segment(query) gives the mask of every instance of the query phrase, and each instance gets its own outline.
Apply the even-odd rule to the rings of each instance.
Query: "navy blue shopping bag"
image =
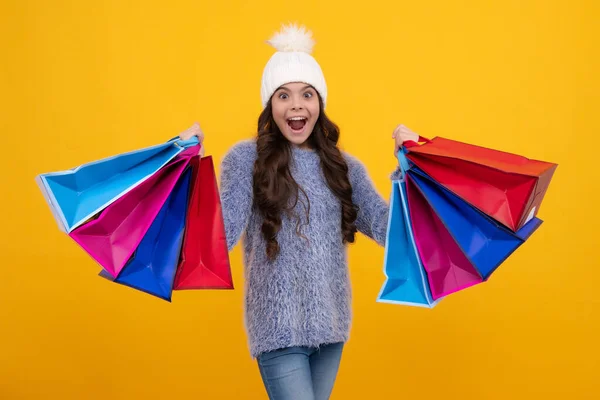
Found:
[[[103,270],[100,275],[117,283],[128,286],[171,302],[173,285],[179,261],[184,234],[192,170],[189,166],[184,172],[140,243],[134,254],[117,277],[113,278]]]

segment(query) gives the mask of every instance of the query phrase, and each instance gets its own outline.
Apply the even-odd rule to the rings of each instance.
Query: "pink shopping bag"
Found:
[[[198,153],[199,146],[194,146],[186,149],[170,162],[141,184],[125,194],[88,221],[71,232],[69,236],[74,240],[112,276],[116,278],[132,255],[168,197],[182,173],[189,164],[191,158]]]
[[[407,183],[408,201],[415,241],[422,263],[427,275],[432,296],[434,300],[474,285],[481,283],[483,279],[474,266],[464,254],[443,223],[419,190],[408,174]]]

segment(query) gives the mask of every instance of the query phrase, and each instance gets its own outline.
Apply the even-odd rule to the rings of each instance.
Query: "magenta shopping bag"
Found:
[[[433,300],[436,300],[463,289],[484,282],[483,278],[460,248],[442,221],[417,187],[410,175],[408,175],[407,183],[408,201],[410,213],[415,240],[423,266],[426,271]]]
[[[145,181],[118,199],[91,219],[68,234],[113,277],[117,277],[138,246],[175,186],[182,173],[189,164],[191,158],[198,153],[199,146],[193,146],[180,153],[176,158]]]

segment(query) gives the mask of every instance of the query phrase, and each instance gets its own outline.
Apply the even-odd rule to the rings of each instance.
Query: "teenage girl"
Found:
[[[239,142],[229,149],[221,162],[220,189],[228,248],[232,249],[243,235],[245,274],[245,321],[251,355],[256,359],[269,399],[321,400],[329,398],[338,370],[344,344],[348,339],[351,321],[351,293],[346,254],[347,244],[354,242],[357,230],[384,247],[388,217],[388,204],[376,191],[362,162],[337,148],[340,133],[338,127],[325,114],[327,87],[321,68],[311,54],[314,43],[310,32],[294,25],[283,28],[268,41],[276,50],[265,66],[262,77],[261,94],[263,110],[258,119],[257,137]],[[417,141],[419,136],[401,124],[393,131],[394,157],[405,140]],[[204,135],[199,125],[195,124],[179,136],[185,140],[196,135],[202,143]],[[398,168],[390,177],[396,180]]]

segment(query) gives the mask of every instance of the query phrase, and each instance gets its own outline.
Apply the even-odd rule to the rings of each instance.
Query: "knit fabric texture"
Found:
[[[342,243],[340,202],[329,188],[321,169],[319,155],[314,151],[293,146],[290,171],[310,200],[309,225],[306,224],[306,210],[299,200],[294,212],[302,219],[301,232],[306,238],[297,235],[297,219],[282,213],[282,226],[276,238],[281,248],[278,257],[271,262],[266,256],[264,240],[261,233],[262,217],[253,204],[253,166],[257,156],[255,139],[240,141],[229,149],[221,162],[220,189],[227,242],[230,251],[242,238],[244,254],[244,319],[251,356],[256,357],[261,353],[291,346],[318,347],[325,344],[348,341],[352,317],[351,306],[351,287],[347,262],[347,245]],[[358,231],[385,247],[389,205],[375,189],[363,164],[353,156],[342,152],[348,164],[350,182],[353,188],[353,201],[360,207],[356,223]],[[397,169],[389,178],[397,179],[399,173]],[[303,200],[301,191],[298,199]]]

